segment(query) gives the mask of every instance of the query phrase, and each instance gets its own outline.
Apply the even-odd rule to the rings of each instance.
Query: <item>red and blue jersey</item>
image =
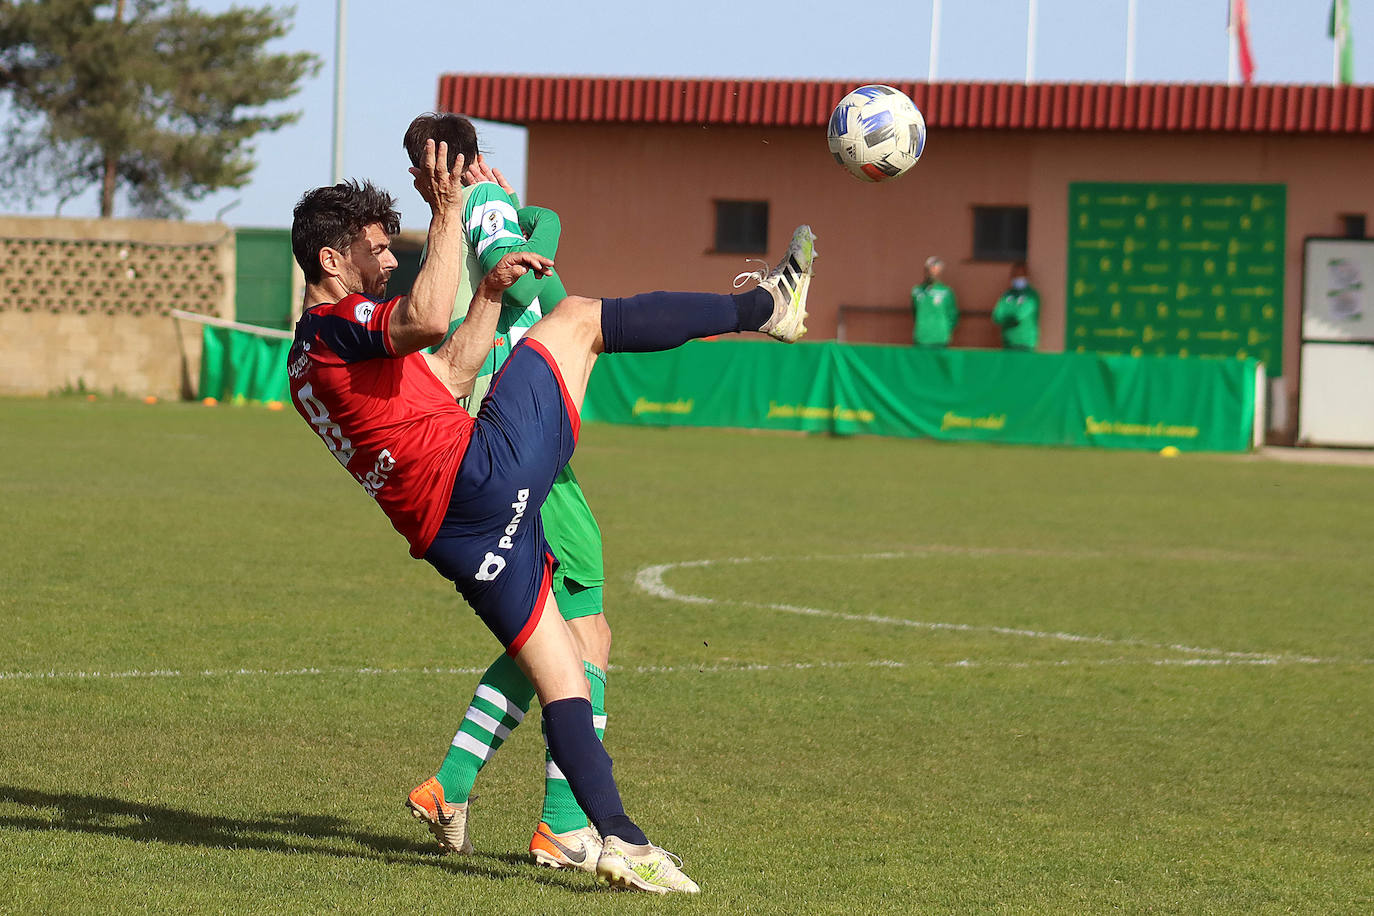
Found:
[[[287,364],[293,404],[347,471],[374,497],[395,528],[409,541],[412,557],[422,557],[435,537],[449,505],[454,479],[471,437],[473,421],[420,353],[397,356],[391,349],[386,327],[400,297],[379,303],[357,294],[336,303],[309,307],[298,321]]]

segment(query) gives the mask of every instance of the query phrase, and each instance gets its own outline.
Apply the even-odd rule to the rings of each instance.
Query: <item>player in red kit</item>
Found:
[[[598,354],[671,349],[695,337],[757,329],[789,342],[804,334],[805,301],[815,249],[809,228],[799,228],[783,261],[744,294],[652,293],[621,299],[566,298],[530,329],[506,361],[474,418],[455,402],[469,392],[495,332],[503,291],[528,271],[546,272],[553,262],[529,251],[508,253],[480,282],[462,326],[433,355],[421,352],[444,341],[462,269],[462,157],[450,167],[446,145],[429,142],[422,167],[410,169],[432,213],[427,258],[408,296],[381,301],[395,259],[388,246],[400,223],[391,197],[370,185],[347,182],[306,193],[294,209],[292,247],[306,278],[305,306],[287,362],[296,410],[409,541],[412,556],[425,559],[453,583],[533,684],[541,702],[550,753],[604,842],[596,873],[610,884],[660,893],[698,891],[670,854],[652,844],[624,811],[607,756],[595,733],[579,646],[549,593],[555,561],[544,538],[539,508],[576,445],[586,384]],[[407,802],[440,833],[456,814],[438,786],[426,783]]]

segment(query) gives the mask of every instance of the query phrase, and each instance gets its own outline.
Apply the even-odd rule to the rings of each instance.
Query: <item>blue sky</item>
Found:
[[[527,0],[500,17],[478,15],[489,6],[440,0],[353,1],[348,3],[344,167],[348,176],[370,178],[398,195],[406,227],[423,228],[428,213],[409,183],[399,139],[412,116],[434,107],[441,72],[849,79],[859,82],[927,78],[932,0],[863,3],[856,7],[802,0],[697,0],[690,4],[617,0],[587,3]],[[299,0],[292,30],[274,49],[315,51],[327,64],[284,108],[305,112],[298,124],[256,141],[257,168],[248,187],[216,194],[190,207],[189,218],[250,226],[287,226],[293,202],[303,190],[331,181],[335,0]],[[1142,82],[1225,82],[1227,61],[1226,0],[1139,0],[1135,79]],[[1127,0],[1039,0],[1036,78],[1040,81],[1121,81],[1124,75]],[[943,0],[938,78],[999,81],[1024,79],[1028,0]],[[1251,37],[1259,83],[1330,83],[1333,45],[1325,33],[1330,0],[1250,0]],[[483,145],[519,190],[524,186],[523,130],[493,125],[483,131]],[[1357,81],[1370,78],[1374,31],[1360,31],[1374,0],[1351,0]],[[66,204],[63,216],[93,216],[97,213],[94,194]],[[217,11],[243,1],[193,0],[193,6]],[[34,208],[34,214],[51,215],[52,204]]]

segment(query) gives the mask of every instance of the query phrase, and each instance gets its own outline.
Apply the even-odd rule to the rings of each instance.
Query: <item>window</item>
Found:
[[[973,259],[988,261],[1022,261],[1027,259],[1028,223],[1028,209],[1024,207],[983,207],[975,206],[974,214]]]
[[[767,201],[737,201],[717,200],[715,204],[716,213],[714,251],[725,253],[767,253],[768,247],[769,205]]]
[[[1341,214],[1340,219],[1343,237],[1349,239],[1365,239],[1367,226],[1365,214]]]

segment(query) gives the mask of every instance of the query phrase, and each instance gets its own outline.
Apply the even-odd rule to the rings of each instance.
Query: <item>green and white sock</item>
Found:
[[[587,827],[590,822],[575,800],[566,778],[554,762],[548,752],[546,735],[546,773],[544,803],[541,820],[549,826],[554,833],[561,834]],[[594,726],[598,739],[603,739],[607,721],[605,706],[606,675],[600,668],[584,660],[585,673],[589,684]]]
[[[510,656],[503,653],[486,671],[477,687],[460,728],[455,736],[437,775],[446,799],[453,804],[463,803],[469,797],[478,772],[521,722],[528,711],[535,693],[532,685]]]

